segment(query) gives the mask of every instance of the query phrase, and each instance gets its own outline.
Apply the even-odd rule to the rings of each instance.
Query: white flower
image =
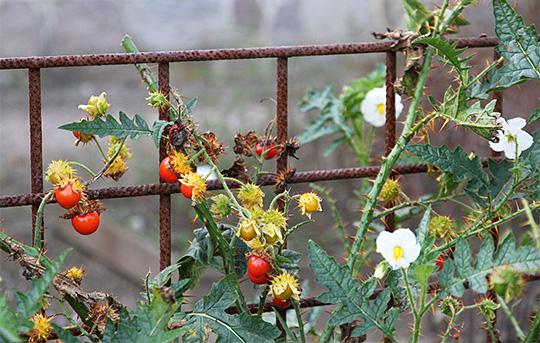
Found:
[[[363,114],[365,121],[376,127],[380,127],[384,125],[386,121],[386,87],[381,87],[379,88],[375,88],[369,91],[366,95],[361,105],[360,109]],[[396,119],[398,117],[403,109],[403,105],[401,103],[401,97],[396,94],[395,97]]]
[[[216,173],[210,165],[200,165],[197,167],[197,171],[196,173],[201,176],[201,178],[205,179],[205,177],[207,181],[218,179],[218,177]]]
[[[491,149],[498,152],[504,151],[505,155],[508,159],[514,159],[520,155],[522,151],[526,150],[533,144],[533,137],[522,129],[526,124],[526,120],[518,117],[507,121],[503,118],[499,118],[497,122],[502,125],[502,130],[498,130],[497,133],[498,143],[489,142]]]
[[[402,229],[399,229],[393,232],[384,231],[379,234],[376,241],[376,251],[381,254],[393,269],[404,268],[408,268],[411,262],[415,261],[419,255],[421,247],[416,241],[416,236],[410,229],[406,228]]]

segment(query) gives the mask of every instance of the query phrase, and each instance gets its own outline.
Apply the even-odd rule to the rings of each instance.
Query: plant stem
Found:
[[[269,288],[267,285],[266,287],[262,293],[261,294],[259,300],[259,305],[257,311],[257,315],[260,316],[263,314],[265,301],[266,301],[266,298],[269,292]]]
[[[305,341],[304,324],[301,316],[301,312],[299,306],[298,301],[294,299],[290,298],[289,301],[291,301],[294,307],[298,323],[300,332],[300,335],[302,343],[303,343],[307,342]]]
[[[36,221],[34,233],[34,248],[38,250],[39,251],[41,247],[41,238],[42,224],[42,220],[44,209],[45,206],[55,193],[51,191],[51,192],[46,193],[39,205],[36,216]]]
[[[71,161],[67,164],[72,165],[74,165],[82,168],[88,172],[92,177],[95,177],[96,174],[86,166],[83,164],[76,162],[71,162]]]
[[[368,199],[361,218],[361,222],[358,227],[356,236],[348,260],[348,264],[351,274],[354,274],[356,260],[365,236],[368,230],[379,195],[386,180],[392,171],[394,166],[405,147],[419,129],[426,123],[435,117],[435,114],[426,115],[418,124],[414,125],[421,99],[433,56],[433,50],[429,47],[424,58],[424,62],[420,71],[418,81],[405,123],[403,131],[395,146],[387,157],[383,158],[380,171],[375,180],[373,187],[367,197]]]
[[[532,235],[535,241],[537,249],[540,250],[540,237],[538,229],[538,226],[533,216],[527,200],[524,198],[522,198],[522,203],[524,207],[525,212],[527,216],[529,225],[530,225],[532,233]]]
[[[508,317],[516,332],[517,338],[521,341],[525,340],[525,336],[518,323],[515,317],[509,308],[504,300],[504,298],[498,295],[497,294],[497,299],[503,310]]]
[[[96,145],[98,148],[103,157],[107,163],[109,162],[109,158],[108,157],[104,152],[99,142],[95,136],[93,138],[94,142],[95,140]]]

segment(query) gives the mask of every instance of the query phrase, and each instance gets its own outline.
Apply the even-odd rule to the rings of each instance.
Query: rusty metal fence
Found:
[[[396,79],[396,51],[390,42],[376,42],[374,43],[361,43],[233,49],[222,49],[108,54],[7,58],[0,58],[0,69],[28,69],[28,82],[31,186],[30,193],[0,196],[0,208],[23,206],[32,206],[32,231],[35,227],[36,215],[39,204],[44,195],[43,178],[42,124],[41,107],[42,100],[41,69],[67,67],[80,67],[145,63],[150,64],[158,64],[158,80],[160,92],[167,95],[170,91],[169,76],[169,64],[194,61],[244,60],[249,59],[275,59],[276,63],[277,142],[286,142],[288,135],[288,60],[295,57],[350,54],[384,53],[386,57],[386,86],[387,94],[386,105],[385,150],[387,155],[396,143],[395,121],[395,97],[392,85]],[[160,268],[164,269],[171,264],[171,194],[180,192],[179,184],[162,183],[103,188],[88,190],[89,199],[125,198],[155,195],[159,196],[160,220]],[[287,182],[291,184],[332,180],[356,179],[376,176],[380,168],[376,166],[365,167],[308,171],[299,171]],[[450,42],[458,41],[457,47],[479,48],[496,46],[498,42],[496,37],[482,37],[476,38],[461,38]],[[426,163],[396,165],[394,169],[396,174],[426,173],[429,169]],[[166,144],[162,142],[156,159],[158,163],[166,156]],[[287,170],[287,159],[278,160],[276,167],[277,172]],[[495,92],[494,97],[498,99],[496,111],[502,113],[502,92]],[[321,305],[313,297],[302,303],[302,307]],[[272,176],[266,175],[260,179],[260,184],[271,184],[275,181]],[[218,189],[222,186],[217,180],[209,182],[208,189]],[[168,120],[168,109],[161,109],[159,113],[159,119]],[[388,230],[393,230],[393,217],[387,217],[385,221]],[[487,166],[487,158],[482,158],[483,165]],[[42,231],[41,236],[43,245],[45,237]]]

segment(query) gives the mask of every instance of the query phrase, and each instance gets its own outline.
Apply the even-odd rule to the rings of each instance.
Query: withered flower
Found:
[[[193,137],[193,133],[194,129],[192,124],[183,122],[181,119],[177,119],[174,124],[170,129],[168,135],[169,139],[169,143],[174,147],[176,151],[180,151],[180,149],[190,147],[195,141]]]
[[[77,205],[69,210],[63,215],[59,216],[60,218],[65,219],[70,219],[79,214],[83,215],[93,211],[101,212],[105,211],[105,207],[104,207],[103,203],[98,200],[88,200],[84,202],[81,202]]]
[[[101,304],[97,302],[89,309],[88,314],[89,318],[94,322],[96,328],[101,332],[103,332],[106,326],[107,318],[110,318],[116,324],[119,320],[119,315],[118,311],[115,307],[110,304]]]
[[[293,165],[287,169],[287,170],[279,172],[275,178],[275,188],[278,190],[285,190],[287,184],[290,183],[294,175],[295,175],[296,169]]]
[[[228,177],[237,179],[243,182],[246,182],[251,179],[250,175],[246,172],[246,168],[244,163],[244,159],[240,156],[237,156],[233,164],[229,169],[225,169],[221,171],[221,173],[224,177]]]
[[[253,131],[249,131],[247,134],[243,135],[241,133],[237,133],[234,140],[235,141],[235,145],[233,149],[234,153],[241,155],[248,156],[246,157],[252,156],[251,148],[258,140],[257,134]]]
[[[207,153],[213,162],[216,162],[220,154],[225,154],[225,149],[222,143],[217,140],[215,135],[212,131],[207,131],[201,135],[204,139],[202,143]],[[204,156],[199,155],[198,159],[200,163],[201,162],[205,162]],[[195,146],[195,150],[201,150],[200,146]]]
[[[287,156],[293,157],[294,158],[298,160],[298,157],[295,155],[297,150],[300,148],[300,143],[295,138],[291,138],[279,146],[278,151],[279,159],[283,159]]]

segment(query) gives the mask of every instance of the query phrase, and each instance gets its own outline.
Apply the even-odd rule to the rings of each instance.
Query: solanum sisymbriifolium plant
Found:
[[[287,341],[347,341],[354,337],[381,332],[387,340],[397,342],[408,336],[410,342],[419,342],[424,317],[437,306],[447,318],[447,325],[440,334],[441,343],[460,336],[460,315],[469,310],[482,314],[492,342],[500,339],[493,323],[497,309],[504,311],[516,334],[510,339],[531,342],[538,340],[540,321],[538,310],[532,320],[516,318],[512,311],[526,285],[524,276],[540,274],[540,238],[533,214],[540,206],[540,131],[528,132],[530,123],[537,119],[540,112],[503,115],[495,111],[496,100],[486,102],[490,92],[540,78],[540,48],[535,27],[526,27],[506,0],[494,0],[492,5],[501,58],[473,76],[468,51],[448,42],[447,35],[466,22],[462,12],[475,1],[446,1],[432,10],[414,0],[404,0],[407,30],[397,29],[382,36],[398,39],[406,56],[405,74],[396,81],[396,116],[402,123],[395,147],[383,158],[373,158],[372,153],[373,137],[386,121],[385,69],[380,67],[362,79],[352,81],[338,97],[330,85],[323,90],[310,89],[300,103],[300,113],[316,110],[321,115],[295,139],[277,141],[273,119],[264,132],[239,132],[233,139],[232,150],[236,157],[232,165],[223,165],[222,158],[227,146],[211,131],[200,133],[195,108],[197,97],[186,103],[176,90],[167,95],[161,93],[147,65],[137,65],[148,90],[148,105],[169,111],[171,120],[159,120],[150,125],[140,116],[110,115],[105,92],[78,107],[87,114],[83,120],[60,126],[64,130],[74,131],[77,145],[95,145],[106,163],[98,173],[75,161],[51,161],[45,176],[52,186],[39,207],[38,219],[43,216],[45,205],[54,197],[81,233],[91,234],[104,204],[87,198],[87,189],[97,177],[107,176],[117,181],[127,170],[126,161],[133,153],[125,145],[127,138],[151,137],[157,148],[162,141],[167,147],[167,156],[156,169],[164,182],[177,185],[186,206],[194,208],[199,227],[193,230],[190,247],[181,258],[152,279],[147,274],[142,301],[130,312],[109,294],[84,292],[81,287],[85,270],[78,267],[59,272],[68,252],[51,261],[39,247],[40,219],[37,223],[34,247],[29,247],[0,232],[2,249],[23,263],[26,275],[34,275],[31,291],[16,295],[17,310],[0,305],[0,342],[43,342],[58,338],[66,342],[78,342],[77,334],[92,342],[206,342],[213,336],[224,342],[273,342],[284,331]],[[359,216],[353,239],[345,234],[336,206],[322,186],[314,185],[315,191],[297,194],[285,187],[296,169],[284,170],[274,178],[275,187],[260,186],[269,161],[294,157],[300,145],[330,134],[338,136],[325,153],[330,154],[343,144],[348,145],[361,167],[380,163],[380,171],[374,180],[362,184]],[[339,264],[314,237],[307,246],[309,265],[317,282],[328,289],[316,299],[333,309],[324,323],[319,310],[300,310],[307,288],[299,273],[302,254],[286,244],[297,230],[309,230],[310,224],[322,215],[334,215],[343,238],[345,262]],[[435,120],[449,121],[478,135],[491,149],[505,156],[487,161],[487,170],[478,156],[463,149],[429,145],[428,130]],[[437,173],[440,191],[414,200],[401,188],[402,178],[389,178],[396,165],[411,155],[430,164]],[[425,83],[436,60],[455,74],[456,82],[448,87],[442,99],[434,99]],[[224,274],[203,299],[195,299],[189,312],[183,304],[186,291],[196,287],[207,267]],[[527,232],[517,245],[514,230],[499,238],[497,228],[520,216],[528,220]],[[58,302],[69,325],[59,326],[45,311],[49,300]],[[264,319],[265,307],[285,308],[294,318],[275,317],[273,323]],[[407,220],[407,227],[398,227],[394,232],[384,231],[381,219],[394,212],[398,226]],[[458,219],[440,211],[437,205],[450,202],[459,207],[465,215]],[[412,317],[411,330],[397,334],[397,323]],[[466,287],[479,296],[476,302],[467,304],[463,298]],[[128,36],[122,43],[128,53],[138,51]],[[109,137],[109,151],[103,151],[96,137]],[[245,296],[246,285],[257,290],[255,300]],[[74,168],[82,168],[91,178],[85,181]],[[369,262],[377,264],[375,270],[360,267]],[[0,296],[0,304],[6,304],[7,294]],[[68,312],[69,306],[78,314],[76,319]],[[413,138],[420,136],[422,144],[413,143]],[[52,284],[57,294],[46,292]]]

